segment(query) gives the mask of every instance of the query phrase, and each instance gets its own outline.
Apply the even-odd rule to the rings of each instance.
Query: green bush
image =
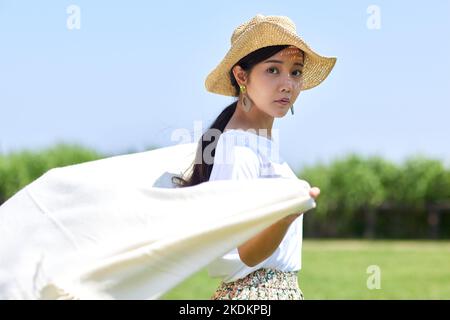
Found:
[[[78,145],[60,143],[50,148],[39,151],[32,151],[26,150],[12,153],[5,155],[0,155],[0,203],[2,203],[12,196],[18,191],[33,181],[52,168],[65,166],[99,159],[103,156],[94,151]]]
[[[326,166],[322,164],[306,167],[298,174],[299,178],[309,181],[312,186],[318,186],[321,190],[316,209],[305,215],[305,235],[316,237],[356,237],[367,236],[374,227],[377,231],[377,235],[389,238],[423,238],[429,235],[428,214],[430,206],[448,203],[450,196],[450,171],[445,168],[441,161],[420,156],[409,157],[402,165],[396,165],[377,156],[366,158],[351,154],[343,158],[335,160]],[[445,232],[448,221],[445,211],[441,209],[441,236],[450,237],[450,232]]]

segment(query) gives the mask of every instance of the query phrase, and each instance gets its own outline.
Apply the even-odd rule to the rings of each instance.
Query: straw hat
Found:
[[[235,90],[231,83],[229,76],[229,72],[236,62],[248,54],[263,47],[278,45],[292,45],[306,52],[303,70],[303,85],[302,90],[310,89],[320,84],[328,75],[334,66],[336,61],[336,57],[325,57],[318,54],[311,49],[300,36],[296,35],[296,27],[290,18],[283,16],[266,16],[258,14],[250,20],[242,24],[234,30],[231,39],[231,47],[223,59],[219,64],[207,77],[205,83],[206,89],[210,92],[228,96],[235,96]]]

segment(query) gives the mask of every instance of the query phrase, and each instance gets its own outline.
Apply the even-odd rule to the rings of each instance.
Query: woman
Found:
[[[259,14],[235,29],[231,38],[231,47],[226,56],[208,76],[205,83],[208,91],[228,96],[238,96],[237,100],[225,108],[202,137],[197,150],[196,162],[189,178],[180,182],[181,186],[191,186],[207,181],[229,179],[255,179],[265,177],[277,177],[296,178],[295,174],[277,154],[276,132],[272,130],[274,119],[284,117],[289,110],[294,114],[293,105],[301,91],[317,86],[327,77],[336,62],[336,58],[323,57],[314,52],[296,33],[295,25],[288,17],[278,16],[264,16]],[[301,266],[302,212],[285,217],[209,265],[209,274],[214,277],[222,277],[222,282],[211,299],[304,299],[298,284],[297,273]],[[321,191],[315,187],[310,189],[310,195],[316,199]],[[209,151],[213,161],[205,157]],[[211,143],[215,132],[219,133]]]

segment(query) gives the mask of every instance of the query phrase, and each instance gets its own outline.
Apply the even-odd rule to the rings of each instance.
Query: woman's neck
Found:
[[[254,130],[258,134],[266,136],[265,132],[267,132],[267,138],[271,139],[271,133],[274,121],[274,117],[270,116],[263,112],[253,105],[249,112],[245,112],[241,104],[241,100],[239,100],[236,107],[236,110],[232,116],[225,129],[231,129]]]

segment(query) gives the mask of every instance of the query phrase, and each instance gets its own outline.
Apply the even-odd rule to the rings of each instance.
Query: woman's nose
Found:
[[[297,81],[290,76],[288,75],[284,77],[283,77],[281,85],[281,91],[284,92],[291,92],[296,89],[299,84],[298,85],[298,81]]]

